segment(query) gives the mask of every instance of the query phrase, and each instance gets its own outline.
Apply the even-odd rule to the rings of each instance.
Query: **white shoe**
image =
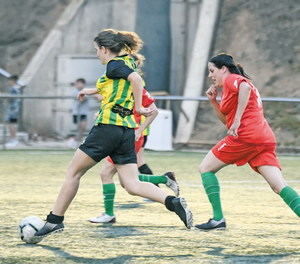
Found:
[[[177,198],[179,195],[180,189],[179,191],[179,186],[176,180],[174,172],[168,172],[164,174],[167,178],[167,181],[166,186],[170,188],[174,193]]]
[[[111,216],[105,213],[103,213],[103,214],[93,218],[88,219],[89,222],[94,223],[114,223],[116,222],[116,218],[115,216]]]

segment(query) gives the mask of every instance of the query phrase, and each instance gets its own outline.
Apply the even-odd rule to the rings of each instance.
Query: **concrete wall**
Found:
[[[93,39],[102,28],[114,28],[130,30],[134,30],[135,26],[135,11],[136,3],[132,0],[106,0],[100,1],[96,0],[80,1],[74,0],[67,9],[58,22],[33,58],[23,75],[22,78],[28,84],[24,94],[55,95],[66,95],[70,92],[70,87],[59,85],[56,78],[57,60],[57,56],[64,54],[74,54],[95,55],[93,44]],[[30,132],[50,136],[61,135],[65,136],[68,129],[64,124],[66,119],[71,125],[70,100],[26,100],[24,103],[23,117],[25,129]],[[80,77],[84,77],[84,68],[83,73]],[[125,9],[128,13],[124,14]],[[103,72],[99,72],[99,77],[102,73]]]
[[[161,71],[163,75],[162,82],[157,85],[153,84],[152,90],[163,90],[168,91],[172,94],[182,94],[188,59],[194,38],[198,17],[198,10],[201,0],[176,0],[168,1],[169,11],[165,12],[148,12],[146,7],[150,3],[144,2],[144,8],[138,9],[138,0],[73,0],[61,16],[59,20],[33,58],[22,77],[28,86],[24,94],[59,95],[68,95],[70,91],[70,86],[58,82],[57,75],[57,56],[73,54],[87,56],[94,56],[93,38],[102,28],[116,28],[122,30],[139,30],[142,38],[145,34],[145,46],[152,47],[152,52],[146,54],[149,61],[157,56],[157,60],[152,60],[151,69],[162,67]],[[25,100],[23,115],[25,129],[30,132],[49,136],[65,136],[72,127],[71,116],[71,100]],[[155,32],[147,35],[148,28],[140,25],[146,25],[150,18],[156,20],[155,13],[158,19],[164,16],[165,30],[170,30],[170,35],[166,34],[170,38],[165,41],[156,41],[165,32],[154,34],[159,29],[151,27]],[[166,59],[165,64],[159,60],[159,56]],[[83,68],[82,75],[77,77],[85,77]],[[87,84],[93,86],[94,80]],[[166,1],[159,3],[166,5]],[[175,117],[177,112],[175,107]]]
[[[169,91],[170,69],[171,42],[170,29],[170,0],[154,0],[150,1],[146,0],[139,0],[137,5],[136,32],[140,35],[144,42],[144,47],[142,52],[146,59],[143,69],[145,73],[144,76],[147,88],[152,91]]]

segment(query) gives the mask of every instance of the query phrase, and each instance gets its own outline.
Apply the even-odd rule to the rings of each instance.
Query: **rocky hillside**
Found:
[[[263,97],[268,96],[296,97],[300,98],[300,91],[299,87],[300,79],[300,16],[300,4],[299,0],[261,0],[257,1],[239,0],[224,0],[219,19],[215,42],[213,49],[212,54],[216,54],[222,52],[226,52],[232,54],[236,61],[242,64],[248,74],[252,77],[253,81]],[[266,115],[276,133],[280,143],[286,145],[296,145],[300,146],[300,103],[265,103],[265,109]],[[224,129],[222,125],[217,124],[212,111],[208,111],[208,104],[202,103],[199,109],[198,120],[192,139],[193,140],[207,140],[214,141],[216,137],[220,138],[224,133]]]
[[[51,28],[55,25],[56,21],[66,6],[71,0],[20,0],[0,0],[0,18],[1,22],[0,33],[0,67],[4,68],[12,73],[21,74],[29,61]],[[0,87],[3,87],[3,79],[1,79]]]

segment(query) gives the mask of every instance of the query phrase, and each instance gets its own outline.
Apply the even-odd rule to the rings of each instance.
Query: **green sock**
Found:
[[[217,221],[222,219],[223,217],[220,196],[220,188],[218,180],[216,176],[213,172],[207,172],[201,174],[202,180],[202,182],[209,200],[212,206],[213,210],[213,219]]]
[[[286,204],[295,212],[298,217],[300,217],[300,197],[298,193],[290,187],[288,186],[287,186],[283,188],[279,194]]]
[[[164,175],[158,176],[152,175],[140,174],[139,176],[139,180],[145,182],[149,182],[154,184],[158,184],[162,183],[163,184],[167,183],[167,177]]]
[[[110,184],[103,184],[103,191],[104,201],[105,213],[111,216],[114,216],[114,199],[116,190],[114,182]]]

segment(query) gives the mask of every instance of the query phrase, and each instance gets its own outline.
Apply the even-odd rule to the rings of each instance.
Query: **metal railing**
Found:
[[[0,94],[0,101],[2,100],[14,98],[18,98],[24,100],[31,100],[29,99],[38,100],[55,100],[59,99],[68,100],[72,100],[76,99],[72,96],[67,96],[45,95],[18,95],[4,94]],[[190,101],[197,101],[201,102],[204,101],[208,101],[208,98],[204,96],[194,97],[175,96],[169,95],[164,95],[162,96],[153,96],[157,101],[164,102],[164,106],[163,108],[167,109],[171,109],[171,102]],[[265,97],[261,100],[265,102],[292,103],[300,103],[300,98],[275,97]],[[3,149],[5,149],[6,135],[6,131],[4,125],[3,127]],[[92,100],[93,99],[88,97],[88,99]],[[5,123],[4,121],[3,124]]]

